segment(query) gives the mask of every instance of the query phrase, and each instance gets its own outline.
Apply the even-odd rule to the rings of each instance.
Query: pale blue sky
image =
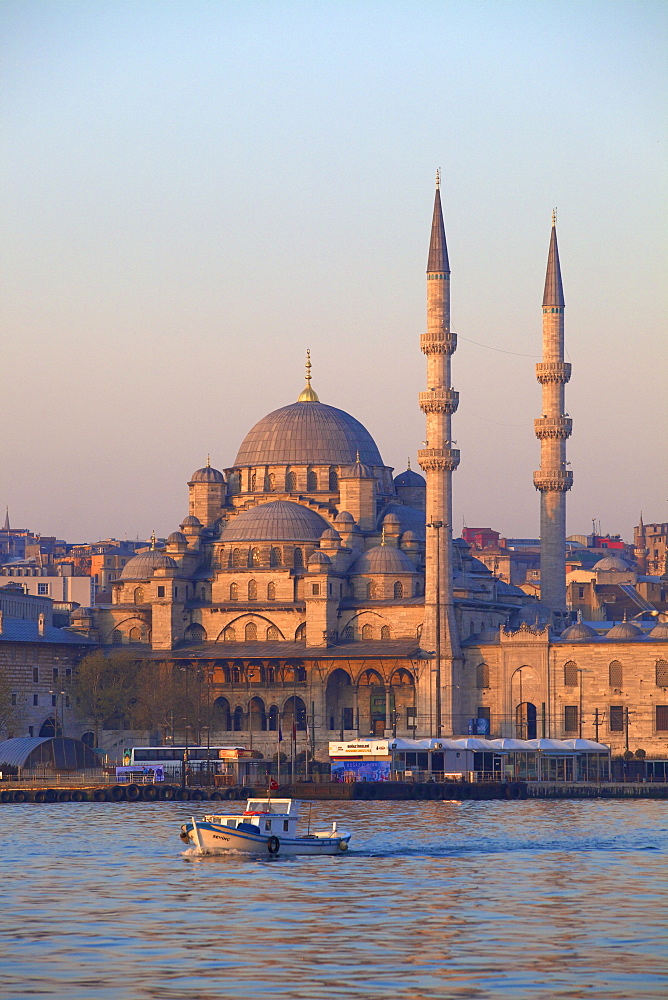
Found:
[[[540,458],[532,421],[542,410],[534,369],[541,345],[541,301],[552,208],[558,206],[568,353],[574,369],[566,400],[575,428],[568,448],[576,482],[568,500],[568,532],[586,532],[599,517],[604,530],[629,535],[641,508],[647,521],[667,521],[665,297],[666,5],[661,2],[475,2],[208,2],[4,1],[0,6],[2,57],[2,412],[0,505],[9,504],[12,523],[75,540],[169,533],[187,512],[187,480],[209,453],[217,468],[230,466],[245,433],[264,413],[293,401],[303,386],[304,350],[311,348],[314,385],[322,400],[355,414],[375,437],[386,463],[401,471],[425,438],[416,396],[426,383],[419,339],[425,320],[425,271],[435,168],[439,166],[452,273],[453,324],[462,339],[453,361],[453,383],[462,400],[453,424],[463,460],[455,478],[455,525],[489,525],[508,535],[536,535],[539,501],[531,480]]]

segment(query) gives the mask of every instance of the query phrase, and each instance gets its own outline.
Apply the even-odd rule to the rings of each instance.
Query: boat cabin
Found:
[[[299,802],[291,799],[248,799],[244,813],[224,816],[216,815],[207,815],[203,818],[208,822],[219,825],[248,832],[258,832],[267,836],[282,836],[295,837],[299,815]]]

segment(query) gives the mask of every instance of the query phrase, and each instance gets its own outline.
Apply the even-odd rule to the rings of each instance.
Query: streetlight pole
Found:
[[[426,527],[436,530],[436,587],[435,591],[436,607],[435,640],[436,650],[436,687],[435,698],[436,720],[436,736],[440,737],[442,733],[441,681],[441,595],[440,580],[441,574],[440,561],[440,530],[445,524],[441,521],[433,521]]]

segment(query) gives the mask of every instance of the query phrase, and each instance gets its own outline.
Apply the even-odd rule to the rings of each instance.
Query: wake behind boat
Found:
[[[238,815],[205,815],[200,821],[193,818],[182,826],[180,837],[183,842],[196,848],[203,854],[234,852],[255,856],[284,856],[307,855],[331,856],[347,852],[351,833],[337,830],[336,822],[332,823],[331,829],[312,833],[308,831],[305,835],[297,835],[297,828],[301,802],[290,799],[253,798],[247,800],[245,813]]]

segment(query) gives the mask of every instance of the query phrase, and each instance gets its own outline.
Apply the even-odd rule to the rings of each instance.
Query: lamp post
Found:
[[[435,520],[425,526],[436,530],[436,588],[435,592],[436,612],[435,642],[436,648],[436,687],[435,698],[436,720],[436,736],[440,737],[442,733],[441,692],[441,604],[440,581],[440,530],[445,524],[441,521]]]

